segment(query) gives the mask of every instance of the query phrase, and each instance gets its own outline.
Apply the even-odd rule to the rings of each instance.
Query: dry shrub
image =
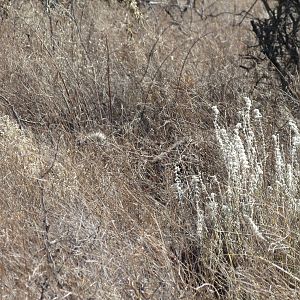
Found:
[[[297,230],[299,224],[298,187],[299,169],[297,163],[298,130],[295,121],[287,124],[282,112],[279,118],[269,104],[277,90],[264,94],[254,88],[254,79],[241,68],[239,56],[245,50],[244,43],[248,38],[249,24],[236,25],[242,16],[232,14],[249,8],[253,1],[239,1],[228,5],[228,1],[206,2],[205,17],[190,9],[174,21],[163,6],[135,7],[138,16],[128,9],[128,3],[74,0],[70,6],[59,2],[46,10],[40,1],[11,1],[1,22],[0,101],[1,118],[0,123],[1,183],[0,206],[2,223],[0,273],[1,297],[11,299],[262,299],[267,297],[297,299],[299,292],[299,250]],[[248,99],[245,106],[242,95],[251,95],[253,102]],[[283,128],[277,128],[277,122],[282,122]],[[233,12],[213,16],[224,11]]]

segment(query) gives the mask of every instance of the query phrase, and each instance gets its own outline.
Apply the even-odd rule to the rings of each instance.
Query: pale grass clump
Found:
[[[213,107],[216,138],[224,164],[225,177],[221,181],[217,173],[207,182],[204,174],[192,175],[190,183],[187,176],[181,176],[181,183],[184,187],[184,198],[194,210],[194,220],[192,214],[187,216],[188,209],[187,204],[181,220],[182,226],[189,226],[191,232],[186,238],[191,244],[190,249],[197,249],[197,255],[193,254],[194,264],[199,263],[206,274],[207,278],[214,277],[210,271],[204,267],[208,264],[219,274],[214,286],[218,288],[217,293],[226,293],[229,299],[235,299],[239,293],[230,285],[238,286],[243,293],[249,294],[251,299],[251,293],[248,289],[247,281],[254,283],[248,273],[251,269],[254,275],[262,278],[262,283],[257,279],[257,287],[252,287],[259,289],[270,280],[269,276],[276,278],[276,282],[267,294],[274,295],[284,294],[291,299],[297,299],[300,276],[298,269],[292,267],[294,263],[299,264],[297,253],[299,253],[295,231],[299,223],[299,195],[298,191],[299,169],[297,161],[299,157],[298,147],[299,143],[299,132],[295,122],[289,122],[290,136],[290,144],[284,146],[280,141],[280,134],[268,137],[265,132],[266,127],[263,116],[258,109],[252,110],[252,104],[249,98],[245,98],[245,108],[239,112],[240,122],[232,129],[224,128],[219,124],[220,112],[216,106]],[[284,280],[295,283],[295,291],[290,291],[284,287]],[[260,273],[267,265],[271,269],[269,274]],[[261,299],[257,290],[253,299]],[[257,265],[257,272],[252,269],[252,264]],[[209,281],[199,281],[203,284],[209,284]],[[175,172],[175,183],[177,177]]]
[[[142,19],[143,16],[139,8],[136,0],[126,0],[127,6],[128,4],[129,9],[136,19],[138,20]]]
[[[246,97],[246,106],[242,113],[242,120],[232,132],[219,126],[218,121],[219,112],[217,108],[213,106],[216,136],[224,161],[227,174],[227,183],[224,187],[222,201],[226,208],[227,222],[224,226],[229,229],[230,222],[243,235],[243,223],[248,224],[252,236],[264,247],[269,247],[269,252],[275,245],[293,257],[293,252],[300,250],[295,248],[295,242],[291,240],[289,245],[282,243],[290,235],[289,230],[290,226],[295,226],[292,221],[299,216],[298,197],[299,166],[297,162],[298,158],[299,132],[295,123],[290,121],[291,142],[286,149],[280,142],[280,134],[273,135],[273,154],[269,153],[265,142],[266,137],[263,131],[263,117],[257,109],[253,111],[253,121],[251,117],[251,101]],[[269,262],[278,270],[282,270],[292,280],[299,281],[299,271],[291,270],[288,264],[280,265],[284,263],[280,260],[276,262]],[[248,242],[248,251],[244,254],[265,262],[271,259],[267,249],[259,254],[255,253],[255,246]],[[277,210],[282,207],[281,217],[285,219],[284,223],[278,221]],[[268,191],[272,191],[272,197],[268,199]],[[240,238],[238,243],[242,242],[245,238]],[[256,129],[256,120],[260,121]],[[266,187],[266,180],[269,181]]]
[[[194,201],[196,202],[197,224],[196,230],[200,243],[203,235],[205,223],[204,225],[204,213],[201,207],[200,200],[201,195],[200,190],[199,183],[200,185],[200,180],[199,176],[195,175],[193,175],[192,180],[192,185]]]
[[[251,105],[251,101],[249,98],[245,98],[245,102],[246,106],[244,110],[241,111],[241,122],[237,124],[233,131],[229,131],[224,128],[221,128],[218,122],[218,118],[219,112],[217,108],[213,106],[214,116],[214,123],[217,141],[220,146],[227,173],[228,181],[228,189],[235,193],[240,193],[241,196],[248,193],[252,195],[259,191],[263,184],[263,167],[266,157],[262,158],[261,155],[261,146],[258,146],[254,132],[255,122],[252,126],[250,115]],[[252,201],[248,198],[248,203],[244,203],[245,207]],[[255,116],[257,116],[258,112],[257,110]]]
[[[274,162],[270,161],[269,153],[267,151],[265,141],[265,135],[262,128],[262,122],[263,118],[258,109],[253,110],[253,122],[250,117],[251,109],[251,102],[249,98],[245,98],[246,107],[242,112],[242,122],[237,124],[235,129],[231,132],[219,126],[218,121],[218,111],[216,107],[213,107],[215,118],[214,122],[217,140],[219,144],[224,161],[228,176],[228,190],[235,192],[247,198],[247,194],[251,197],[260,194],[264,188],[266,175],[263,170],[270,172],[273,167],[274,173],[272,177],[273,181],[269,182],[268,188],[275,189],[279,192],[284,191],[288,197],[287,199],[291,204],[297,196],[297,184],[299,176],[299,165],[297,162],[297,150],[299,146],[299,130],[294,122],[289,122],[291,138],[287,150],[283,150],[283,145],[280,144],[280,135],[272,135],[274,146]],[[244,210],[250,204],[252,207],[254,203],[249,203],[243,202]],[[254,127],[259,124],[258,128]],[[253,215],[253,210],[250,214]]]
[[[180,174],[180,168],[177,164],[175,167],[175,183],[174,185],[176,190],[179,203],[181,203],[182,204],[184,200],[184,189]]]
[[[1,150],[0,150],[2,158],[1,160],[3,164],[7,163],[7,160],[14,160],[14,164],[23,170],[25,176],[28,176],[33,179],[38,177],[42,166],[42,161],[41,161],[38,149],[35,144],[33,137],[27,132],[26,133],[21,129],[19,127],[17,123],[13,121],[6,115],[0,117],[0,144]],[[3,170],[4,166],[1,169]]]
[[[84,135],[83,133],[80,137],[79,136],[77,143],[79,144],[77,145],[91,144],[104,145],[108,143],[108,140],[106,135],[101,131],[96,131],[94,132],[88,133]]]
[[[294,209],[298,211],[299,210],[298,185],[300,177],[300,172],[298,160],[299,138],[299,131],[297,125],[292,120],[288,123],[290,131],[290,143],[287,150],[285,152],[282,144],[280,144],[280,135],[273,135],[274,146],[275,166],[275,173],[276,183],[273,188],[277,190],[278,193],[285,193],[288,197],[289,201],[284,205],[290,206]]]

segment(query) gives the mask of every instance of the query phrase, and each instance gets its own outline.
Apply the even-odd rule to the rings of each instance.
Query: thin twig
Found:
[[[48,218],[48,211],[46,207],[45,198],[45,182],[44,178],[53,168],[57,159],[57,153],[58,155],[60,137],[58,142],[57,143],[54,157],[50,165],[41,175],[38,180],[38,182],[40,189],[40,203],[42,212],[43,232],[43,236],[45,249],[47,260],[47,262],[50,268],[51,269],[56,282],[59,288],[63,288],[63,286],[58,277],[58,273],[55,267],[55,262],[52,257],[50,248],[51,246],[49,235],[50,226]]]
[[[157,45],[160,39],[164,34],[173,24],[169,24],[171,25],[167,26],[157,38],[150,51],[148,57],[146,68],[142,77],[140,81],[140,82],[144,82],[143,81],[146,75],[147,74],[151,59],[154,53],[156,45]]]
[[[40,177],[40,179],[44,179],[46,175],[50,173],[50,172],[53,168],[54,167],[56,160],[57,162],[57,157],[59,149],[59,145],[61,138],[61,136],[60,136],[56,146],[54,157],[51,163],[48,168],[44,171]]]
[[[177,101],[179,88],[181,79],[182,77],[183,71],[188,58],[194,46],[203,38],[210,34],[211,33],[206,33],[196,39],[192,44],[189,49],[184,59],[180,72],[177,83],[177,87],[175,97],[175,101]]]
[[[152,162],[156,163],[168,157],[169,155],[172,151],[180,146],[185,143],[188,142],[188,139],[183,139],[181,140],[180,140],[171,145],[170,147],[163,152],[162,152],[154,157],[153,156]]]
[[[113,121],[112,106],[112,102],[111,87],[111,83],[110,66],[110,53],[109,49],[108,38],[106,34],[106,41],[107,59],[107,78],[108,88],[109,106],[109,115],[111,125]]]
[[[43,225],[43,235],[45,250],[46,252],[47,262],[52,272],[56,282],[59,288],[63,288],[63,286],[60,281],[58,277],[58,275],[55,268],[55,263],[51,254],[50,248],[51,246],[49,235],[50,225],[48,219],[48,212],[46,208],[45,201],[45,194],[44,183],[43,181],[39,181],[40,191],[41,195],[40,197],[40,201],[43,217],[43,221],[42,219]]]
[[[256,4],[258,1],[259,0],[255,0],[248,10],[246,11],[243,17],[239,23],[237,24],[240,25],[241,25],[245,19],[250,13],[250,12]]]
[[[147,91],[145,98],[144,96],[145,101],[147,100],[151,89],[154,83],[154,80],[162,67],[168,59],[171,56],[175,53],[177,49],[182,47],[186,42],[187,41],[184,41],[178,46],[173,49],[172,50],[164,59],[159,66],[156,71],[152,78],[148,88]]]
[[[263,2],[263,6],[264,5],[266,10],[269,15],[270,18],[273,18],[274,17],[274,13],[271,9],[267,1],[268,0],[260,0]]]

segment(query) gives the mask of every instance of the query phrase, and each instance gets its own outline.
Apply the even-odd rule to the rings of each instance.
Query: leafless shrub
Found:
[[[299,1],[276,1],[275,5],[271,5],[270,1],[262,1],[267,17],[268,18],[258,18],[251,21],[252,27],[257,39],[261,51],[268,61],[270,66],[278,76],[283,90],[291,93],[290,84],[294,75],[298,73],[299,69],[299,55],[298,50],[300,43],[299,37],[300,21],[300,10]]]

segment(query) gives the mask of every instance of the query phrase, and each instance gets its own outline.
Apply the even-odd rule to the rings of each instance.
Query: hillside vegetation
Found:
[[[195,1],[196,8],[184,7],[185,3],[171,4],[155,2],[138,4],[132,0],[118,2],[99,0],[55,1],[47,6],[47,1],[4,1],[0,3],[0,290],[1,299],[221,299],[300,299],[300,205],[299,188],[300,172],[299,157],[300,133],[298,129],[297,90],[299,78],[295,75],[291,84],[293,96],[282,90],[275,75],[259,56],[250,22],[251,17],[265,17],[261,2],[252,0],[234,1]]]

